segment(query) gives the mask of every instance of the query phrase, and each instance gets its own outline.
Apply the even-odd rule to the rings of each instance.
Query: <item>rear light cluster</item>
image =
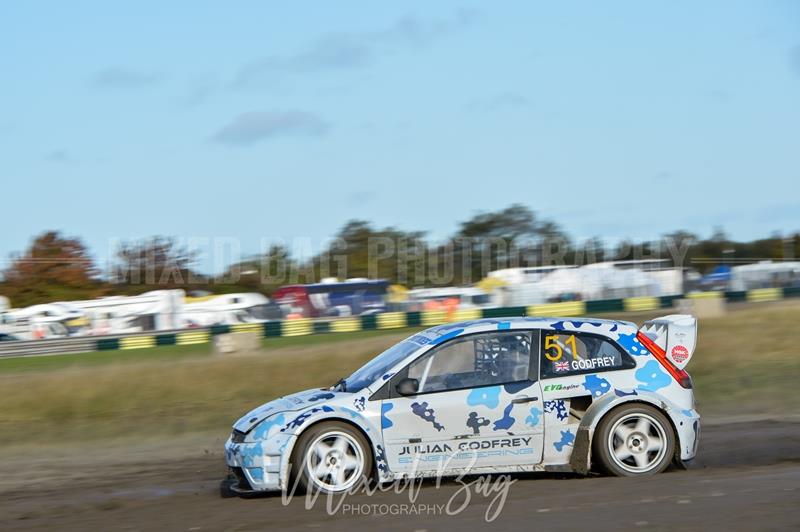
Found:
[[[667,357],[665,351],[647,336],[643,333],[639,331],[637,338],[655,357],[659,362],[676,381],[684,388],[692,388],[692,383],[690,375],[684,370],[676,368]]]

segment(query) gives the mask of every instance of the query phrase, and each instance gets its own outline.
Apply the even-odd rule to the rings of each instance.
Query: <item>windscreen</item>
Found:
[[[382,353],[363,366],[345,379],[345,391],[350,392],[357,392],[368,386],[385,374],[392,368],[419,348],[429,343],[430,339],[424,336],[418,335],[414,335],[393,346]]]

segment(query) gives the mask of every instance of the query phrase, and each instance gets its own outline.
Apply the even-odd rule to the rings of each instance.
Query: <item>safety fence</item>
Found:
[[[329,319],[297,319],[247,324],[219,325],[206,328],[146,334],[138,333],[127,335],[96,337],[80,337],[46,340],[7,342],[0,344],[0,358],[52,354],[64,354],[149,348],[161,346],[207,344],[215,336],[223,334],[257,333],[266,338],[290,337],[318,334],[435,326],[444,323],[489,318],[527,316],[577,316],[616,312],[634,312],[673,308],[677,299],[713,298],[724,299],[729,302],[753,302],[774,301],[791,297],[800,297],[800,286],[784,288],[768,288],[745,291],[727,291],[703,292],[680,295],[552,303],[528,306],[403,312],[388,312],[358,316]]]

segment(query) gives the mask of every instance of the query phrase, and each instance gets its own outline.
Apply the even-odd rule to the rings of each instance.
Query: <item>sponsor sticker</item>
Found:
[[[562,384],[549,384],[544,387],[544,392],[550,392],[561,391],[561,392],[575,389],[580,388],[580,384],[570,384],[566,385]]]
[[[689,353],[686,347],[681,345],[677,345],[672,348],[671,354],[674,361],[678,363],[681,363],[688,359]]]
[[[601,358],[585,359],[580,359],[571,361],[571,369],[576,370],[595,369],[605,367],[614,367],[614,357],[599,357]]]

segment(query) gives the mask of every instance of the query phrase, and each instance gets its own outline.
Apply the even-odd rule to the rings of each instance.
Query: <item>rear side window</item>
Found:
[[[553,332],[543,331],[541,350],[541,370],[542,378],[552,378],[587,373],[592,373],[612,370],[629,369],[635,367],[635,363],[631,357],[610,340],[602,336],[573,332]]]

